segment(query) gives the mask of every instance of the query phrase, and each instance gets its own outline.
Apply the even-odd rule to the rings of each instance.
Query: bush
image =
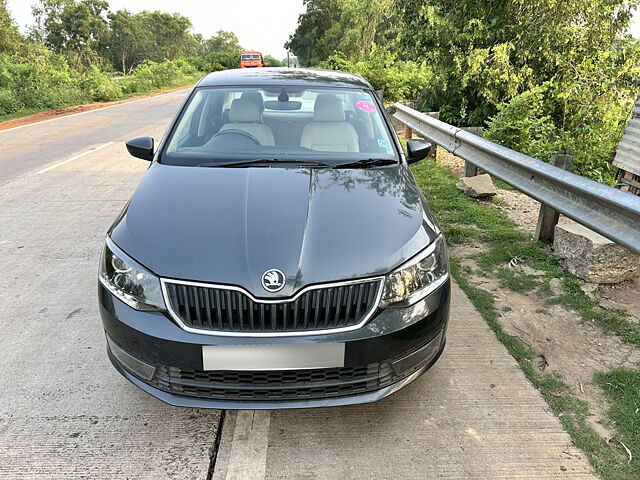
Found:
[[[82,88],[90,97],[94,101],[102,102],[120,100],[123,96],[122,88],[114,81],[112,76],[100,70],[96,67],[92,65],[82,74],[81,83]]]
[[[160,63],[149,61],[135,68],[131,75],[125,78],[122,82],[123,91],[127,93],[144,93],[163,88],[168,88],[184,84],[186,80],[198,73],[192,64],[182,59],[178,59],[174,61],[167,61]]]
[[[604,95],[593,100],[589,97],[582,99],[579,95],[590,90],[579,84],[545,82],[541,85],[518,95],[508,102],[498,106],[498,112],[489,122],[485,137],[491,140],[531,156],[547,161],[555,154],[566,153],[573,155],[572,171],[600,182],[613,184],[616,168],[610,162],[625,124],[632,99],[628,98],[614,103]]]
[[[433,74],[430,68],[423,62],[404,61],[398,60],[396,56],[388,51],[374,45],[371,51],[364,60],[355,62],[346,59],[343,54],[336,52],[318,66],[322,68],[345,71],[358,74],[366,78],[376,90],[383,90],[385,100],[394,101],[401,101],[414,99],[430,86],[433,80]]]
[[[6,89],[0,89],[0,115],[5,115],[12,114],[19,111],[23,106],[18,97],[13,91]]]
[[[231,69],[240,68],[240,54],[229,52],[212,52],[204,57],[204,71],[212,72],[227,69]]]

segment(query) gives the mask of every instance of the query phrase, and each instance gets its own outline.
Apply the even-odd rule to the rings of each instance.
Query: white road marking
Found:
[[[24,128],[46,123],[81,115],[112,108],[132,103],[139,102],[167,95],[172,95],[182,93],[190,89],[191,87],[177,91],[155,95],[137,100],[129,101],[125,101],[121,103],[93,109],[68,115],[63,115],[53,118],[10,128],[2,130],[0,130],[0,134]]]
[[[87,155],[93,153],[106,147],[113,144],[115,142],[109,142],[99,146],[64,160],[53,164],[43,169],[34,172],[34,174],[41,174],[47,172],[60,166]]]
[[[261,480],[265,478],[270,416],[270,410],[240,410],[237,414],[229,459],[226,474],[226,480]]]

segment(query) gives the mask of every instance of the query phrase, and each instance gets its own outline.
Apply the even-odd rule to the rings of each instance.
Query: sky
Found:
[[[132,12],[144,10],[157,10],[173,13],[179,13],[189,18],[193,25],[193,31],[201,34],[206,38],[213,35],[219,30],[233,31],[238,37],[241,45],[247,49],[260,51],[264,54],[269,54],[280,60],[286,58],[286,51],[283,45],[295,29],[299,14],[304,11],[303,0],[211,0],[206,2],[195,0],[127,0],[108,0],[111,10],[127,9]],[[37,2],[30,0],[8,0],[8,7],[14,19],[22,31],[26,31],[26,27],[32,24],[31,5]]]

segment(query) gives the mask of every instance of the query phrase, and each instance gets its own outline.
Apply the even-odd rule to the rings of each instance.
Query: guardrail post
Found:
[[[413,129],[409,126],[405,124],[404,129],[404,134],[403,134],[405,139],[408,140],[413,138]],[[406,101],[405,105],[410,108],[415,108],[415,101]]]
[[[552,208],[544,204],[541,204],[535,234],[535,241],[539,240],[552,241],[554,237],[554,231],[559,219],[559,212]],[[554,155],[551,160],[551,164],[557,167],[568,171],[571,165],[572,156],[568,155]]]
[[[464,165],[464,177],[468,177],[477,176],[478,174],[478,167],[465,160]]]
[[[405,125],[404,128],[404,138],[407,140],[412,139],[413,135],[413,131],[411,127],[407,125]]]

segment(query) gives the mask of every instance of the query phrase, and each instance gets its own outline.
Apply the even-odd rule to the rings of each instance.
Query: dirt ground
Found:
[[[608,309],[622,309],[629,313],[633,321],[640,322],[640,270],[635,278],[628,281],[612,285],[602,285],[584,284],[584,289],[599,300],[601,308]],[[516,224],[521,231],[534,235],[540,206],[539,202],[518,191],[497,188],[497,198],[501,200],[504,205],[496,205],[499,209],[503,210]],[[464,168],[464,161],[439,147],[438,152],[438,163],[461,176]],[[573,220],[561,215],[558,223],[573,223]]]
[[[592,416],[589,423],[605,438],[611,438],[614,433],[602,424],[608,405],[599,388],[591,382],[596,371],[606,371],[619,367],[637,367],[640,362],[640,350],[622,341],[618,337],[603,334],[598,328],[582,320],[579,315],[558,305],[545,306],[536,292],[525,295],[501,288],[496,277],[486,277],[471,273],[470,279],[472,284],[492,292],[495,296],[497,309],[500,313],[500,322],[507,333],[519,338],[539,354],[535,365],[539,370],[555,374],[572,387],[576,396],[588,402],[591,408]],[[625,309],[634,321],[640,322],[640,276],[632,280],[615,285],[599,285],[584,283],[583,290],[599,302],[601,309]],[[515,190],[498,189],[498,198],[503,201],[495,207],[504,211],[522,231],[534,235],[540,203]],[[481,251],[481,247],[476,245],[457,247],[454,254],[462,259],[462,266],[476,273],[477,267],[471,256]],[[463,171],[464,161],[439,148],[437,162],[461,176]],[[544,272],[534,270],[522,264],[515,267],[529,274],[543,276]],[[573,220],[561,216],[560,223],[567,223]],[[552,288],[559,290],[559,283],[552,282]]]
[[[43,121],[58,117],[70,115],[100,108],[113,105],[135,101],[145,98],[160,95],[177,91],[183,90],[187,87],[178,87],[176,88],[152,93],[144,95],[135,96],[122,100],[110,102],[97,102],[74,106],[58,109],[39,112],[31,115],[16,118],[0,122],[0,131],[16,127]]]

